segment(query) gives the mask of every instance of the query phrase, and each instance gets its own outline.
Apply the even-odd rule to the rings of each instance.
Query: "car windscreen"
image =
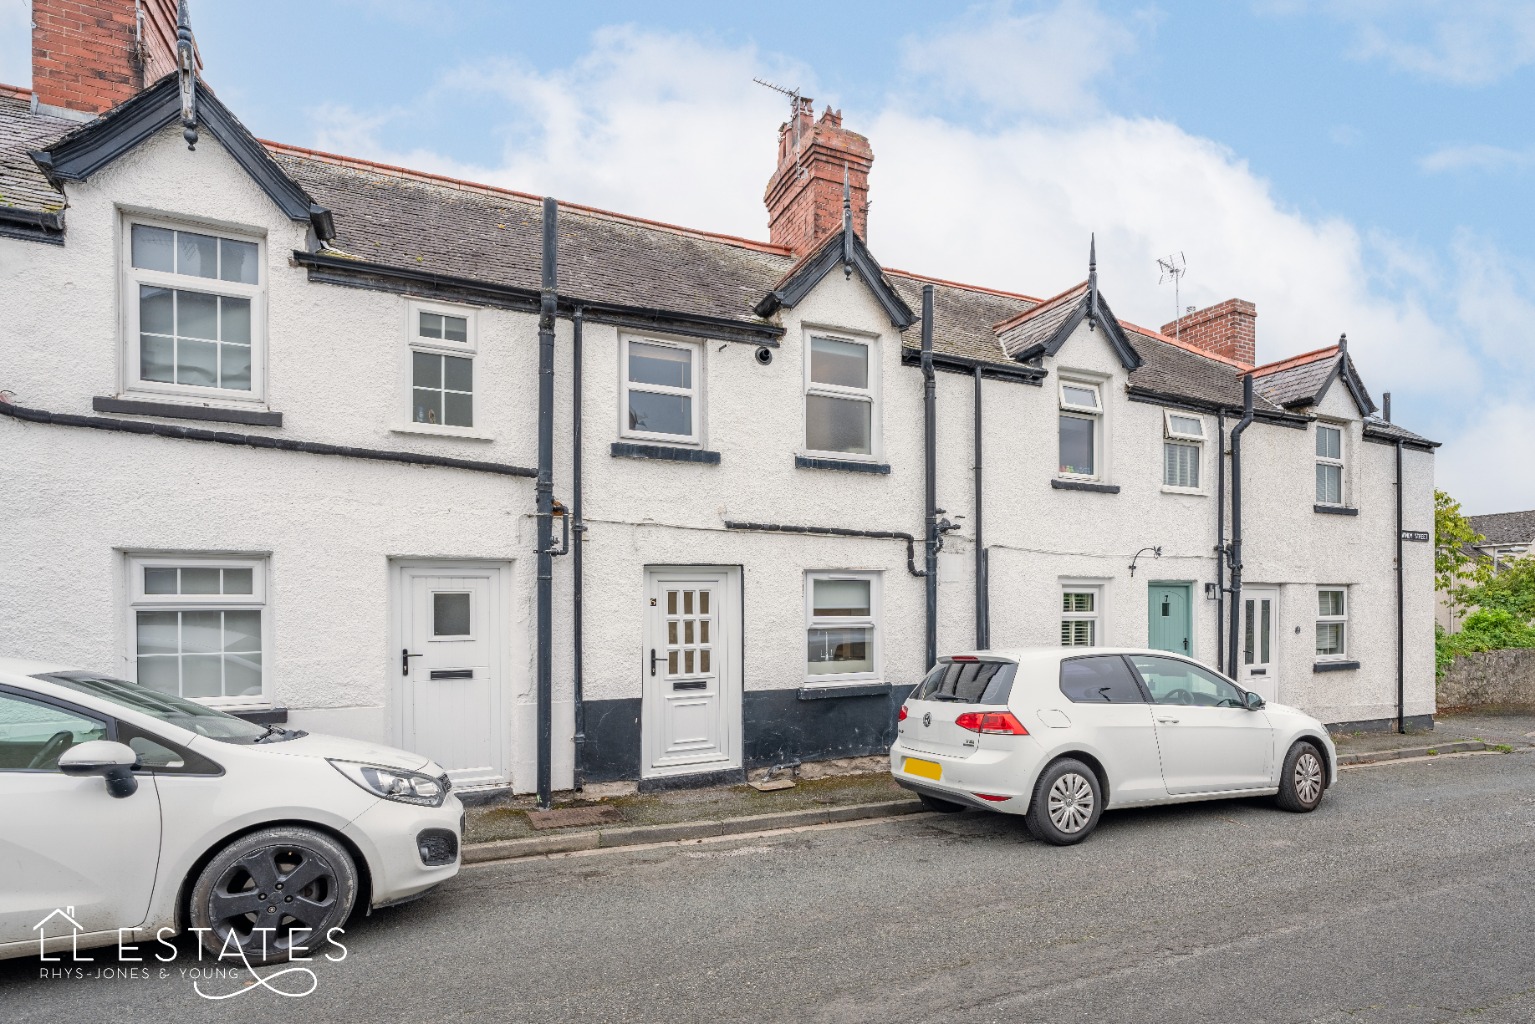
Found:
[[[139,684],[84,672],[39,674],[36,678],[75,690],[113,703],[208,738],[231,743],[252,743],[267,735],[269,729],[186,699],[149,688]]]
[[[1007,703],[1017,665],[1013,662],[968,660],[941,660],[928,674],[912,694],[912,699],[956,702],[972,704],[1003,705]]]

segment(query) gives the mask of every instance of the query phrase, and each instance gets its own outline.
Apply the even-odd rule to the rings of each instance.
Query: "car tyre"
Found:
[[[924,810],[941,813],[957,813],[966,810],[965,805],[924,794],[918,794],[919,800]]]
[[[1095,772],[1083,762],[1070,758],[1064,758],[1048,765],[1037,780],[1025,821],[1026,827],[1035,838],[1053,845],[1070,845],[1081,841],[1094,831],[1101,816],[1103,800],[1100,782]]]
[[[1326,765],[1325,756],[1312,742],[1300,741],[1292,746],[1284,761],[1276,803],[1283,810],[1298,813],[1312,812],[1320,803],[1326,790]]]
[[[338,841],[320,831],[299,827],[274,827],[253,832],[232,841],[211,859],[198,876],[190,896],[189,919],[206,949],[227,965],[243,961],[251,966],[287,961],[297,948],[301,954],[324,945],[332,928],[341,927],[350,915],[357,896],[358,872],[351,855]]]

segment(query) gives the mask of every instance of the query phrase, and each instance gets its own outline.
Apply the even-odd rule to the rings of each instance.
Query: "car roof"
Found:
[[[1142,648],[1112,647],[1063,647],[1042,646],[1032,647],[950,652],[941,657],[973,657],[992,660],[1003,658],[1025,664],[1053,663],[1068,658],[1096,655],[1136,655],[1170,657],[1182,660],[1193,660],[1180,653]]]
[[[13,657],[0,657],[0,676],[8,676],[31,677],[42,674],[79,670],[74,667],[57,663]]]

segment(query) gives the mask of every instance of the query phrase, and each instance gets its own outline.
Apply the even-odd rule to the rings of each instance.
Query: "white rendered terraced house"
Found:
[[[457,786],[535,790],[630,778],[649,788],[738,778],[751,767],[884,752],[894,735],[896,709],[938,652],[1034,645],[1147,646],[1187,653],[1327,722],[1379,728],[1433,716],[1431,549],[1413,533],[1431,529],[1434,444],[1383,419],[1343,344],[1256,367],[1253,305],[1233,300],[1155,332],[1116,318],[1090,261],[1086,280],[1046,300],[881,268],[866,243],[871,145],[805,100],[781,128],[767,192],[769,242],[733,238],[254,139],[197,77],[172,75],[173,5],[149,2],[143,31],[72,28],[37,0],[33,86],[0,90],[0,391],[0,444],[8,469],[0,650],[95,669],[266,720],[416,749],[447,767]],[[133,9],[129,0],[92,0],[108,21]]]

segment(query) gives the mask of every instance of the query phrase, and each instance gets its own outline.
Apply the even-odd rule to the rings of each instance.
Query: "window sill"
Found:
[[[1359,513],[1357,508],[1338,506],[1316,504],[1314,507],[1314,512],[1320,514],[1350,516],[1357,516]]]
[[[282,427],[283,413],[253,408],[233,408],[167,401],[154,401],[97,396],[92,399],[92,410],[99,412],[160,417],[210,422],[225,422],[252,425]]]
[[[1052,478],[1050,484],[1053,489],[1070,490],[1115,494],[1120,493],[1120,486],[1086,481]]]
[[[653,444],[644,444],[625,442],[615,442],[611,444],[610,452],[613,457],[622,457],[640,459],[705,464],[717,464],[722,460],[719,452],[706,450]]]
[[[228,706],[217,709],[251,723],[261,725],[285,724],[288,720],[288,711],[287,707],[253,706]]]
[[[495,440],[493,436],[476,432],[470,428],[459,428],[445,427],[426,424],[396,424],[390,428],[392,433],[463,439],[472,441],[487,442]]]
[[[1162,493],[1168,494],[1190,496],[1208,497],[1209,493],[1200,489],[1181,488],[1164,485],[1161,488]]]
[[[1318,661],[1314,663],[1313,669],[1314,673],[1334,672],[1356,670],[1361,667],[1360,662],[1353,660],[1339,660],[1335,661]]]
[[[876,462],[801,455],[796,454],[794,463],[797,468],[889,475],[891,466]]]
[[[807,682],[798,689],[796,697],[800,700],[814,700],[847,697],[888,696],[893,690],[892,685],[886,682],[868,681],[869,682],[813,683]]]

